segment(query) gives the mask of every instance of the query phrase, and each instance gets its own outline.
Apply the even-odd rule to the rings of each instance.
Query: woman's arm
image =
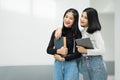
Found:
[[[74,54],[70,54],[64,57],[66,62],[67,61],[68,61],[76,59],[81,57],[82,56],[81,53],[72,53]]]
[[[54,57],[56,60],[63,61],[70,61],[81,57],[82,56],[81,53],[77,52],[73,53],[72,53],[65,56],[61,56],[57,54],[54,55]]]
[[[61,61],[65,61],[65,58],[60,55],[56,54],[54,56],[55,59]]]
[[[54,42],[54,40],[55,36],[54,38],[55,30],[52,34],[51,38],[49,42],[49,44],[47,48],[47,53],[52,55],[57,54],[61,55],[59,54],[63,55],[67,55],[68,51],[69,50],[65,47],[64,46],[59,49],[55,49]]]
[[[87,55],[104,55],[105,51],[105,47],[103,39],[101,34],[100,31],[98,31],[93,34],[94,44],[93,42],[94,46],[94,49],[87,49]]]
[[[87,49],[87,55],[103,55],[105,52],[105,47],[103,39],[101,34],[100,31],[98,31],[94,33],[93,34],[94,43],[93,41],[94,49]]]
[[[89,55],[93,56],[91,55],[103,55],[105,52],[104,41],[103,41],[101,33],[98,31],[94,33],[93,32],[91,39],[92,37],[92,41],[93,43],[94,49],[85,49],[85,48],[81,46],[77,46],[79,52],[83,54]]]
[[[56,54],[57,50],[58,49],[53,49],[54,45],[54,36],[55,30],[52,34],[52,35],[47,48],[47,53],[52,55]]]
[[[80,54],[77,50],[77,47],[75,47],[75,51],[72,53],[71,53],[64,57],[66,62],[67,61],[68,61],[76,59],[81,57],[82,56],[81,53]]]

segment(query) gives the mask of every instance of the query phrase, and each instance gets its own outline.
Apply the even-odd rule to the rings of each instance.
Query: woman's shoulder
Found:
[[[55,31],[57,30],[53,30],[51,36],[51,38],[54,38],[55,36]]]
[[[101,34],[101,31],[98,30],[93,33],[94,34]]]
[[[56,33],[54,32],[57,30],[53,30],[52,33],[52,35]]]
[[[96,31],[91,35],[96,36],[101,36],[101,31]]]

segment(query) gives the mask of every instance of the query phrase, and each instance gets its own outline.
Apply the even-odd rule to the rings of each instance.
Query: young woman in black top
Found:
[[[81,38],[81,33],[78,27],[79,14],[77,10],[72,8],[71,8],[69,9],[68,9],[65,13],[63,17],[63,23],[62,32],[62,36],[65,36],[66,38],[66,43],[67,41],[66,47],[62,47],[59,49],[55,49],[54,46],[55,48],[54,41],[55,37],[54,34],[55,36],[55,31],[53,31],[49,44],[47,48],[47,53],[53,55],[54,55],[55,59],[54,68],[54,79],[57,80],[79,80],[78,68],[77,67],[76,58],[82,57],[81,56],[81,55],[77,50],[77,49],[74,44],[74,39]]]

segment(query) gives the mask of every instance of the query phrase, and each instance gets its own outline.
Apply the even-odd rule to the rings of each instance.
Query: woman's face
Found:
[[[67,12],[63,20],[65,28],[66,27],[67,28],[71,28],[71,27],[74,22],[74,17],[72,12],[68,12],[68,14]]]
[[[88,22],[87,13],[85,12],[83,12],[80,18],[80,25],[83,27],[88,27]]]

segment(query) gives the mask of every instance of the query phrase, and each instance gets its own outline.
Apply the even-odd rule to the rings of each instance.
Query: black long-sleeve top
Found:
[[[81,53],[78,52],[76,47],[75,45],[75,50],[73,53],[74,41],[73,35],[71,29],[66,29],[65,32],[66,39],[67,41],[66,40],[68,51],[68,52],[67,56],[64,57],[66,62],[67,61],[68,61],[81,57]],[[52,55],[57,54],[57,49],[54,48],[54,40],[55,36],[54,35],[55,31],[53,31],[49,44],[47,48],[47,53]],[[79,35],[79,34],[78,33],[78,35]]]

